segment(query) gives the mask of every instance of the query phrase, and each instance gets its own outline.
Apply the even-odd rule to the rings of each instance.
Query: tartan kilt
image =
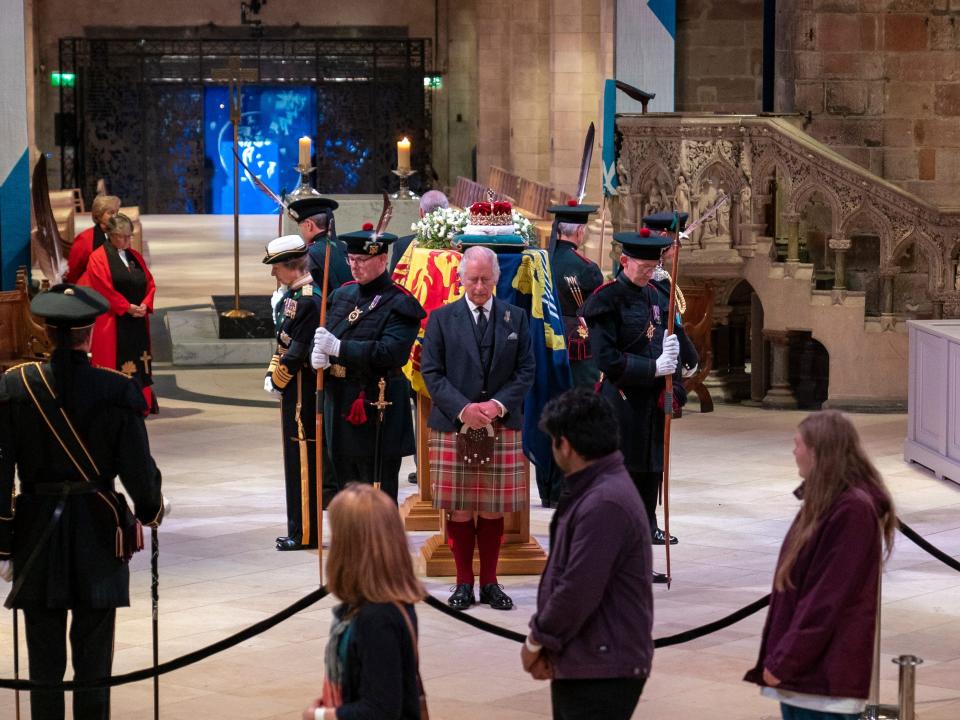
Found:
[[[456,453],[457,433],[431,430],[429,440],[430,481],[433,489],[433,506],[438,509],[491,512],[515,512],[527,509],[529,497],[525,469],[525,457],[522,450],[522,439],[520,431],[500,427],[496,436],[494,453],[492,462],[482,466],[471,466],[459,461]]]

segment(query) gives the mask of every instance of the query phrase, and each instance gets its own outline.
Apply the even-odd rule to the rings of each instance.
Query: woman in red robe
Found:
[[[149,321],[149,314],[153,312],[153,305],[156,288],[154,280],[142,256],[130,247],[134,224],[124,214],[117,214],[110,221],[107,232],[108,240],[90,255],[82,283],[100,292],[110,303],[109,311],[98,317],[94,326],[91,349],[93,364],[117,370],[140,381],[146,404],[146,411],[156,413],[159,407],[152,391],[152,362]]]
[[[68,259],[68,269],[63,282],[76,284],[81,283],[81,278],[85,271],[91,254],[102,245],[106,243],[106,233],[111,218],[119,212],[121,201],[117,196],[99,195],[93,201],[91,212],[94,225],[76,236],[71,247]]]

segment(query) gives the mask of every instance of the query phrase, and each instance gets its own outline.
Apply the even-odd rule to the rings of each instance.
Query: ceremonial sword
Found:
[[[382,469],[382,427],[386,408],[394,403],[385,399],[386,380],[382,376],[378,382],[378,399],[374,402],[368,403],[373,407],[377,409],[377,422],[375,434],[374,457],[374,479],[373,484],[378,490],[381,486],[380,478]]]

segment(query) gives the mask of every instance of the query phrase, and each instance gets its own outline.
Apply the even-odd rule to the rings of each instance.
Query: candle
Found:
[[[304,136],[299,139],[299,166],[302,168],[307,168],[311,167],[311,140],[309,136]]]
[[[411,143],[408,138],[404,137],[403,139],[397,142],[397,169],[402,171],[405,170],[410,170],[410,157]]]

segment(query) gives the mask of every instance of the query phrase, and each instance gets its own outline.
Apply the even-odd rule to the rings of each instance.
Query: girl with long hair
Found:
[[[343,602],[334,609],[334,620],[325,654],[325,678],[322,696],[303,712],[303,720],[419,720],[422,689],[419,676],[416,645],[417,621],[413,605],[425,596],[425,589],[415,577],[404,531],[395,503],[385,494],[368,484],[350,484],[331,501],[328,512],[332,537],[327,564],[328,590]]]
[[[795,493],[803,504],[785,538],[775,572],[771,602],[762,637],[758,662],[744,679],[761,685],[763,694],[780,702],[783,720],[855,720],[863,710],[869,693],[880,576],[883,561],[891,552],[897,520],[891,496],[875,466],[866,455],[854,425],[840,412],[830,410],[811,414],[800,423],[795,439],[794,457],[803,483]]]

